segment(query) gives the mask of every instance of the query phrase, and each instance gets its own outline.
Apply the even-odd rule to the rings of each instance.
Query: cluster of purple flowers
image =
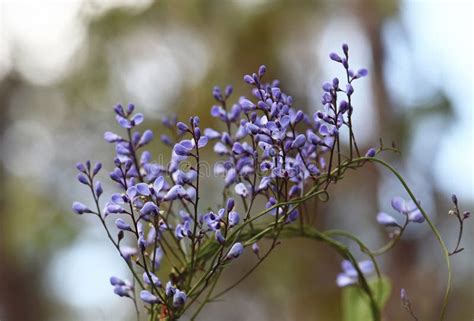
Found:
[[[178,313],[188,299],[185,291],[190,290],[190,280],[176,270],[164,289],[156,274],[164,257],[176,256],[176,261],[186,265],[188,275],[196,272],[196,254],[203,244],[213,241],[225,248],[217,263],[239,257],[247,244],[238,240],[232,232],[240,225],[251,220],[251,208],[259,194],[266,200],[268,210],[277,223],[287,224],[297,220],[299,213],[296,207],[277,207],[278,203],[302,197],[309,182],[314,182],[323,174],[329,177],[335,148],[340,148],[339,132],[344,125],[350,127],[352,85],[354,80],[368,74],[364,68],[355,73],[349,68],[347,45],[343,45],[344,58],[330,54],[331,59],[342,64],[347,72],[347,83],[343,86],[337,78],[323,85],[323,110],[310,116],[293,106],[293,98],[282,90],[278,81],[263,82],[266,66],[260,66],[257,73],[244,76],[244,81],[251,86],[252,98],[240,97],[233,105],[228,104],[233,89],[229,85],[223,91],[218,87],[213,88],[213,96],[218,103],[211,108],[211,115],[222,121],[224,130],[209,128],[201,130],[199,117],[193,116],[186,123],[170,117],[163,120],[163,125],[171,130],[172,135],[161,134],[161,141],[172,148],[171,159],[167,166],[153,162],[150,152],[144,149],[154,136],[151,130],[141,132],[136,129],[144,120],[142,113],[134,113],[135,106],[131,104],[125,108],[118,104],[114,109],[117,122],[126,134],[122,135],[107,131],[103,136],[106,141],[115,145],[114,169],[108,174],[121,191],[113,194],[101,210],[99,203],[103,191],[100,182],[94,179],[102,167],[99,163],[92,168],[90,162],[77,165],[80,182],[90,187],[96,207],[93,211],[84,204],[75,202],[72,209],[79,214],[88,213],[97,215],[106,229],[111,240],[132,271],[143,270],[143,275],[138,282],[142,288],[139,297],[147,304],[160,304],[166,306],[168,313]],[[202,214],[199,205],[200,151],[212,141],[214,151],[225,159],[214,166],[214,173],[224,176],[224,188],[225,206]],[[117,295],[134,298],[134,286],[129,282],[113,276],[110,281]],[[118,233],[115,239],[110,233],[106,221],[107,216],[116,216],[115,223]],[[240,198],[243,206],[242,213],[237,208],[235,197]],[[254,252],[259,253],[259,246],[254,242],[252,246]],[[135,239],[136,244],[129,245],[128,239]],[[346,99],[338,100],[341,93]],[[183,161],[192,166],[183,166]]]
[[[103,137],[107,142],[115,144],[116,155],[114,159],[114,169],[109,175],[112,181],[116,182],[121,192],[112,194],[101,211],[99,204],[99,199],[102,193],[102,188],[100,182],[93,182],[101,167],[99,163],[91,170],[90,162],[77,165],[77,169],[81,172],[78,177],[79,182],[90,186],[97,209],[92,211],[86,206],[76,201],[73,205],[73,210],[79,214],[88,213],[97,214],[107,230],[109,236],[123,258],[132,270],[140,268],[144,271],[142,277],[138,282],[142,287],[140,297],[144,303],[151,304],[160,303],[176,309],[180,308],[186,301],[186,294],[170,281],[163,290],[161,280],[154,274],[159,269],[165,253],[161,243],[164,238],[163,234],[172,228],[164,214],[165,204],[180,199],[193,203],[192,189],[186,190],[182,185],[193,180],[193,175],[187,175],[175,171],[170,182],[165,178],[170,171],[162,166],[152,163],[150,152],[140,150],[153,139],[153,134],[149,129],[141,133],[135,130],[138,125],[143,122],[143,115],[139,113],[134,114],[134,106],[130,104],[125,110],[121,105],[115,107],[116,119],[119,125],[126,130],[127,135],[123,137],[111,132],[106,132]],[[114,287],[114,292],[120,296],[134,298],[134,288],[130,282],[122,280],[116,277],[111,277],[110,282]],[[116,240],[111,236],[104,220],[110,215],[116,216],[115,223],[118,232]],[[136,245],[132,246],[121,244],[127,234],[136,239]]]
[[[98,217],[112,242],[132,273],[134,282],[111,276],[110,281],[115,293],[120,296],[142,301],[150,315],[164,315],[175,321],[190,306],[230,262],[243,254],[245,247],[251,246],[260,263],[276,245],[281,229],[299,219],[303,229],[304,219],[299,207],[304,200],[319,193],[325,193],[329,185],[343,177],[342,171],[357,156],[359,160],[354,169],[366,159],[375,156],[378,151],[372,148],[361,158],[352,128],[352,124],[354,81],[367,75],[366,68],[354,72],[349,66],[349,50],[345,43],[342,47],[343,55],[329,54],[332,60],[341,64],[346,72],[344,82],[336,78],[323,84],[322,110],[309,115],[294,106],[293,98],[282,90],[278,81],[264,82],[266,67],[261,65],[256,73],[245,75],[244,80],[251,88],[252,97],[240,97],[231,105],[232,86],[214,88],[212,94],[217,103],[211,109],[211,115],[222,123],[221,128],[207,128],[201,130],[199,117],[194,116],[183,122],[174,117],[164,119],[163,124],[171,132],[160,136],[161,141],[171,148],[171,160],[165,165],[154,162],[151,153],[144,148],[155,138],[151,130],[138,131],[138,127],[144,120],[143,114],[134,112],[134,105],[123,106],[117,105],[114,109],[117,122],[126,135],[106,131],[103,139],[115,146],[114,168],[108,175],[118,188],[101,208],[102,184],[95,178],[103,166],[99,162],[93,166],[90,161],[77,164],[79,182],[89,187],[95,206],[91,208],[75,201],[72,209],[78,214],[92,214]],[[202,150],[211,144],[214,151],[221,159],[213,168],[215,174],[223,177],[223,203],[214,207],[200,205],[200,190]],[[422,223],[424,219],[418,204],[395,197],[391,206],[406,218],[403,225],[389,214],[379,213],[376,220],[382,225],[395,227],[403,231],[409,222]],[[370,275],[374,269],[372,261],[361,261],[356,267],[349,261],[344,261],[336,283],[341,287],[357,283],[361,274]],[[265,236],[273,241],[268,251],[262,256],[257,241]],[[111,216],[115,218],[116,237],[112,232],[106,220]],[[253,211],[258,198],[266,204],[265,210]],[[349,132],[348,141],[343,143],[339,133],[345,127]],[[163,285],[161,279],[169,278]]]

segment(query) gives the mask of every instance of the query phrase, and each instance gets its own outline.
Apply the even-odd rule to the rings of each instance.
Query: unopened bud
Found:
[[[456,206],[458,204],[458,200],[456,195],[454,194],[452,194],[452,198],[451,196],[452,200],[452,201]]]

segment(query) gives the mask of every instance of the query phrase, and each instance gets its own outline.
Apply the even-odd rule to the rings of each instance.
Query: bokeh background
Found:
[[[328,52],[340,50],[341,42],[350,44],[352,66],[369,68],[369,77],[357,84],[355,100],[355,131],[364,150],[378,143],[379,137],[396,143],[404,155],[388,157],[405,176],[452,247],[457,236],[456,219],[447,216],[451,193],[456,192],[464,209],[474,209],[473,76],[473,5],[471,1],[405,1],[383,0],[320,1],[239,0],[203,1],[96,0],[82,1],[2,1],[0,7],[0,321],[131,320],[133,313],[131,304],[113,295],[107,279],[111,275],[127,276],[124,266],[93,217],[79,217],[70,211],[72,200],[88,201],[88,194],[75,180],[74,162],[90,158],[104,162],[106,169],[111,169],[113,148],[103,141],[102,132],[115,127],[112,107],[117,103],[133,102],[147,116],[145,126],[159,134],[163,129],[159,118],[175,113],[184,118],[198,113],[204,126],[215,125],[208,112],[212,102],[212,86],[233,83],[237,97],[247,91],[241,75],[257,70],[259,64],[267,64],[269,76],[281,79],[283,88],[295,97],[297,105],[312,113],[320,108],[321,83],[339,72],[337,64],[328,60]],[[256,273],[221,302],[208,305],[200,320],[339,320],[340,291],[334,284],[341,260],[323,245],[301,240],[286,241]],[[426,225],[411,227],[399,246],[381,260],[383,269],[393,282],[393,293],[385,313],[387,321],[410,320],[397,297],[401,286],[407,289],[415,311],[424,320],[434,320],[439,310],[446,274],[440,251]],[[393,178],[373,167],[350,175],[338,186],[330,203],[311,208],[319,228],[343,227],[358,234],[374,248],[386,241],[386,232],[374,223],[378,210],[389,210],[390,197],[404,193]],[[454,283],[447,320],[472,320],[474,299],[473,228],[468,220],[464,252],[453,257]],[[254,258],[249,255],[225,276],[229,280],[249,266]],[[154,156],[169,154],[157,140],[152,146]],[[210,203],[219,185],[210,180],[207,199]]]

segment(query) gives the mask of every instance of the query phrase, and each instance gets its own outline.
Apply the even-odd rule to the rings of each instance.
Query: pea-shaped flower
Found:
[[[237,242],[232,246],[227,255],[227,259],[234,259],[239,257],[243,252],[244,248],[242,244],[243,243]]]

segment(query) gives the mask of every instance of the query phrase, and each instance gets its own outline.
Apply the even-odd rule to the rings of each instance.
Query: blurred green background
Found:
[[[349,43],[353,68],[368,67],[370,76],[357,84],[355,100],[355,131],[364,150],[378,143],[379,136],[387,142],[395,141],[404,154],[390,159],[401,170],[452,247],[457,236],[456,220],[447,216],[451,193],[456,192],[464,209],[473,209],[473,53],[473,4],[469,1],[410,1],[378,0],[328,1],[267,1],[263,0],[167,1],[130,0],[104,1],[1,1],[0,8],[0,321],[85,320],[129,320],[133,317],[132,305],[114,295],[107,279],[111,275],[126,276],[125,268],[93,217],[79,217],[71,213],[70,204],[75,200],[88,201],[88,194],[75,180],[74,162],[90,158],[103,161],[107,170],[111,170],[113,148],[102,140],[103,131],[115,128],[112,106],[133,101],[146,116],[145,126],[154,130],[157,138],[163,129],[159,119],[174,112],[184,119],[197,113],[205,126],[217,125],[209,114],[212,86],[234,84],[235,98],[248,92],[241,75],[255,71],[261,63],[268,65],[268,79],[275,76],[300,107],[311,113],[320,108],[321,83],[341,71],[327,58],[330,51],[340,51],[341,42]],[[225,297],[225,301],[208,305],[200,320],[305,320],[332,321],[340,319],[340,290],[334,285],[341,259],[322,245],[303,240],[285,241],[249,280]],[[420,320],[434,320],[438,313],[447,274],[438,247],[427,226],[412,226],[397,248],[381,260],[382,268],[394,283],[394,292],[385,313],[385,321],[409,320],[397,293],[405,286]],[[386,241],[386,232],[374,223],[378,210],[389,210],[390,198],[403,192],[392,177],[371,167],[349,175],[333,192],[336,196],[330,203],[311,207],[319,228],[339,227],[353,231],[374,248]],[[474,299],[473,230],[468,220],[464,252],[453,257],[454,283],[447,320],[472,320]],[[228,283],[249,266],[254,258],[250,254],[226,274]],[[209,179],[206,200],[212,205],[218,184]],[[155,158],[169,153],[157,140],[152,146]]]

